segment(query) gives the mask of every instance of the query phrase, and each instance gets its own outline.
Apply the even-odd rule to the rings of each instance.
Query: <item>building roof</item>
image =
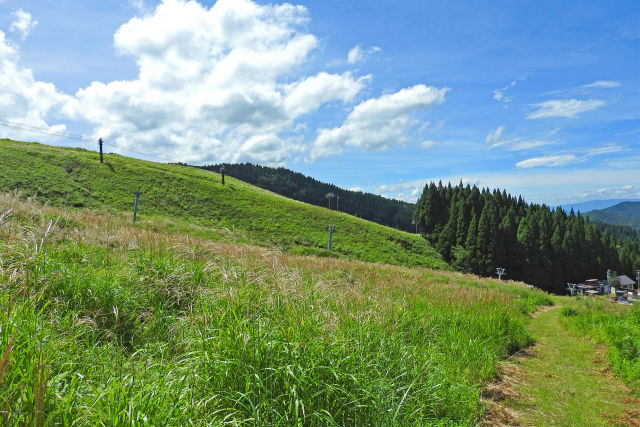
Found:
[[[632,279],[625,275],[620,275],[619,277],[618,275],[618,280],[621,286],[631,285],[635,285],[635,281],[632,280]]]

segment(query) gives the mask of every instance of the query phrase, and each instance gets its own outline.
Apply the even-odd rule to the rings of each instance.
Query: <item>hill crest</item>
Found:
[[[133,208],[134,193],[139,187],[142,193],[138,209],[138,220],[154,218],[169,223],[172,228],[213,240],[227,239],[231,234],[236,241],[265,246],[273,246],[290,253],[350,258],[371,262],[380,262],[398,265],[449,268],[442,258],[422,237],[383,226],[339,212],[291,200],[233,178],[228,178],[225,186],[221,184],[221,176],[213,172],[181,165],[157,163],[111,154],[105,154],[105,163],[100,163],[98,154],[84,149],[51,146],[0,139],[0,191],[8,192],[19,190],[26,196],[34,195],[55,205],[104,209],[129,214]],[[336,230],[331,251],[327,251],[327,225],[334,225]]]

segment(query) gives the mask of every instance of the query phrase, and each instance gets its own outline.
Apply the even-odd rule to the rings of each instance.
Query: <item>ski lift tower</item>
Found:
[[[498,276],[499,280],[502,280],[502,276],[506,274],[506,269],[504,268],[499,268],[501,267],[497,268],[496,269],[496,273]]]
[[[332,236],[332,235],[335,231],[335,226],[333,225],[329,225],[327,228],[327,230],[329,234],[327,250],[331,250]]]

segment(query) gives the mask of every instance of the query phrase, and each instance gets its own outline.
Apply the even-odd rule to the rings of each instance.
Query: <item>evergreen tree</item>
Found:
[[[468,229],[467,238],[465,244],[465,248],[468,253],[469,259],[466,263],[467,265],[468,271],[474,272],[478,272],[478,261],[480,250],[477,246],[478,238],[477,240],[478,223],[478,219],[474,209],[472,212],[470,225]]]
[[[627,229],[609,228],[590,222],[580,215],[572,211],[567,215],[560,207],[553,210],[544,205],[527,205],[522,198],[509,196],[507,192],[460,185],[453,187],[439,183],[426,186],[416,211],[421,224],[427,225],[429,238],[453,267],[459,270],[488,276],[493,275],[496,267],[505,267],[511,279],[524,281],[553,292],[564,293],[568,282],[577,283],[589,278],[602,277],[608,267],[632,275],[634,269],[640,268],[640,246]],[[624,240],[619,242],[609,234],[609,230],[622,236]]]

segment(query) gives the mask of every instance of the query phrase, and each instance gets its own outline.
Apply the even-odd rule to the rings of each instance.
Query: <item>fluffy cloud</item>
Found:
[[[390,94],[384,95],[378,98],[366,100],[355,107],[340,127],[328,129],[320,129],[311,151],[311,158],[315,159],[341,153],[345,145],[359,148],[365,151],[374,151],[385,150],[392,146],[405,144],[407,137],[406,133],[419,122],[411,117],[411,113],[420,110],[426,109],[444,102],[448,88],[436,88],[423,85],[418,85]]]
[[[551,100],[536,104],[532,104],[539,108],[527,116],[528,119],[534,119],[558,117],[575,118],[580,114],[584,112],[596,109],[606,104],[606,101],[595,99],[583,100],[571,99],[569,100]]]
[[[402,182],[394,184],[385,184],[378,186],[374,192],[388,198],[405,201],[411,203],[415,203],[422,193],[427,180],[417,180],[419,181]]]
[[[361,77],[357,79],[353,78],[350,73],[339,75],[320,72],[319,74],[299,81],[288,86],[285,91],[286,95],[284,105],[287,112],[296,117],[316,110],[320,105],[333,100],[340,100],[344,102],[351,101],[361,90],[370,76]]]
[[[351,73],[331,74],[324,72],[309,76],[297,77],[310,52],[319,45],[316,37],[299,29],[308,20],[305,7],[287,4],[262,6],[247,0],[218,0],[210,9],[195,1],[165,0],[151,13],[131,20],[119,28],[114,36],[115,47],[123,54],[134,56],[139,68],[138,78],[130,81],[96,82],[77,92],[73,108],[74,118],[87,120],[93,123],[98,134],[119,144],[160,152],[177,160],[198,163],[218,161],[252,161],[270,164],[283,164],[292,152],[301,151],[298,143],[280,135],[289,133],[295,128],[297,120],[330,101],[351,102],[366,84],[370,77],[354,77]]]
[[[138,76],[130,80],[105,82],[95,81],[70,96],[59,92],[52,84],[36,81],[30,70],[19,67],[17,48],[0,34],[0,55],[2,70],[0,77],[0,119],[58,132],[65,130],[63,125],[50,127],[47,122],[59,118],[88,122],[93,126],[93,134],[104,138],[110,150],[155,153],[161,158],[198,164],[225,161],[249,161],[281,166],[295,155],[314,159],[338,152],[347,144],[365,150],[382,150],[405,142],[409,131],[419,123],[411,114],[442,102],[447,90],[419,85],[363,102],[355,107],[340,128],[318,130],[316,139],[308,147],[302,143],[308,131],[303,120],[329,102],[353,103],[372,77],[347,72],[336,74],[325,72],[305,73],[309,55],[319,44],[317,38],[303,29],[308,17],[305,7],[288,4],[261,5],[249,0],[219,0],[209,7],[193,0],[162,0],[156,7],[124,23],[114,34],[114,46],[122,55],[131,56],[138,66]],[[380,48],[358,48],[349,55],[355,63]],[[32,28],[35,24],[26,13],[22,24],[15,24],[17,30]],[[130,0],[131,6],[145,8],[145,1]],[[12,133],[11,137],[21,138],[22,134]]]
[[[36,81],[31,70],[20,67],[18,50],[16,46],[6,39],[6,34],[0,30],[0,122],[4,123],[2,135],[9,138],[26,140],[30,139],[47,140],[54,139],[53,134],[65,131],[65,125],[48,125],[47,120],[58,118],[56,114],[64,109],[71,98],[57,91],[54,84]],[[41,129],[48,133],[38,133],[36,138],[30,128]],[[7,126],[15,123],[17,127]]]
[[[347,57],[347,64],[354,64],[363,61],[373,54],[382,50],[378,47],[374,46],[368,49],[364,49],[359,45],[358,45],[349,50]]]
[[[20,9],[13,13],[15,20],[10,26],[10,30],[13,31],[19,32],[23,40],[28,36],[31,31],[38,23],[38,21],[32,19],[31,14]]]

